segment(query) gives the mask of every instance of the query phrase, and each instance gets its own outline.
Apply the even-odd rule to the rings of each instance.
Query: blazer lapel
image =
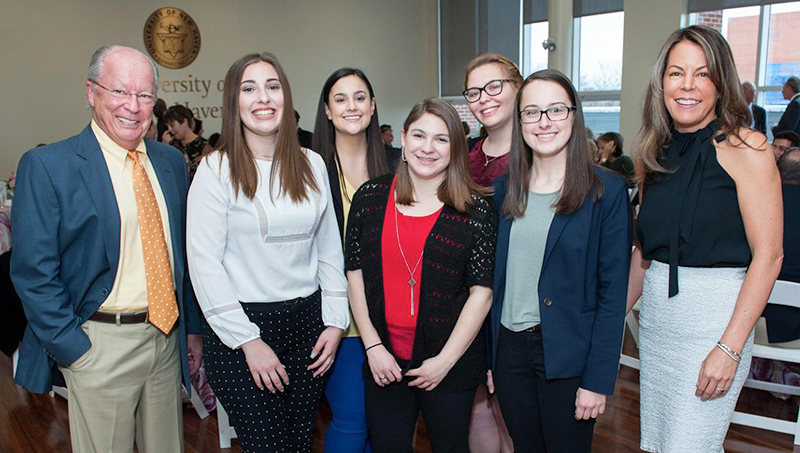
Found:
[[[91,130],[91,126],[87,126],[79,137],[80,143],[78,148],[77,155],[85,160],[84,164],[80,166],[80,172],[96,210],[99,218],[107,256],[112,273],[116,274],[119,260],[120,238],[120,217],[117,202],[106,162],[96,138]]]
[[[569,222],[578,212],[568,215],[555,214],[554,216],[548,233],[542,269],[546,266],[548,260],[551,255],[555,245],[558,241],[565,227]]]
[[[148,148],[148,156],[154,169],[167,206],[174,259],[176,270],[175,274],[179,276],[179,265],[183,263],[183,247],[181,246],[183,241],[181,212],[180,205],[180,198],[173,171],[166,159],[164,159],[162,151],[154,147]]]

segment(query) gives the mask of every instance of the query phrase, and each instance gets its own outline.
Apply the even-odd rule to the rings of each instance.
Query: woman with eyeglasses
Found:
[[[491,325],[492,360],[497,394],[516,452],[590,452],[595,419],[605,411],[606,395],[613,393],[622,338],[631,244],[631,221],[626,182],[614,173],[594,165],[587,148],[584,119],[580,99],[568,78],[554,69],[536,72],[525,80],[516,99],[514,128],[508,174],[496,179],[494,201],[500,212]]]
[[[502,55],[494,54],[483,54],[472,60],[466,69],[464,96],[468,102],[469,109],[487,132],[468,141],[469,152],[470,172],[474,181],[483,186],[490,186],[493,180],[507,171],[513,124],[515,116],[514,103],[522,78],[516,65]],[[487,385],[478,387],[476,394],[470,426],[470,448],[474,451],[489,453],[509,453],[514,450],[496,399],[490,397],[495,391],[490,371],[487,376]]]
[[[389,173],[386,152],[382,142],[377,109],[371,83],[361,70],[352,68],[342,68],[333,72],[325,82],[320,96],[313,139],[313,149],[321,155],[326,162],[334,210],[343,241],[352,200],[357,189],[368,180]],[[364,400],[364,383],[362,369],[365,358],[364,347],[353,319],[345,333],[326,384],[325,394],[332,411],[332,420],[325,434],[324,451],[334,453],[363,453],[372,451],[368,438]]]
[[[469,109],[486,130],[486,134],[473,139],[468,142],[471,176],[479,184],[488,188],[494,178],[505,173],[508,165],[508,155],[511,144],[511,135],[514,117],[513,104],[522,79],[517,66],[511,61],[499,54],[483,54],[472,60],[468,65],[465,76],[465,89],[462,93],[467,101]]]
[[[476,387],[485,381],[486,366],[484,321],[491,305],[491,290],[497,218],[486,189],[474,183],[469,176],[466,142],[457,112],[448,102],[431,98],[418,103],[409,114],[401,131],[402,153],[397,173],[368,181],[356,192],[348,221],[345,256],[351,307],[365,346],[368,365],[365,369],[365,401],[371,443],[376,452],[413,452],[412,442],[420,410],[425,421],[433,452],[469,452],[468,435],[470,415]]]

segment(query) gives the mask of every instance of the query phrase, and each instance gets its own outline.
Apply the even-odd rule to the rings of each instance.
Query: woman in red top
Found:
[[[486,134],[469,141],[469,155],[470,171],[474,181],[483,186],[489,186],[496,177],[507,173],[509,152],[511,148],[513,123],[516,117],[514,106],[516,96],[523,79],[516,65],[500,54],[483,54],[473,59],[469,64],[466,71],[464,96],[469,103],[468,107],[477,120],[486,128]],[[487,386],[480,386],[476,393],[470,427],[470,450],[486,453],[509,453],[513,451],[513,445],[496,400],[489,396],[495,392],[490,371],[487,377]]]
[[[483,186],[490,186],[493,179],[507,172],[508,164],[508,155],[511,145],[512,129],[515,116],[514,107],[515,98],[523,79],[516,65],[505,57],[497,54],[483,54],[472,60],[468,65],[465,76],[465,89],[463,93],[472,114],[486,128],[486,134],[469,141],[469,152],[470,170],[473,180]]]
[[[405,122],[402,134],[403,153],[396,176],[379,177],[362,185],[353,198],[346,236],[346,260],[351,308],[364,342],[369,368],[365,378],[365,397],[370,438],[375,452],[410,452],[418,414],[422,411],[434,452],[469,451],[467,437],[471,409],[476,387],[484,381],[486,370],[485,337],[482,328],[491,303],[497,216],[487,196],[488,190],[474,183],[469,175],[466,142],[455,108],[441,99],[426,99],[414,107]]]

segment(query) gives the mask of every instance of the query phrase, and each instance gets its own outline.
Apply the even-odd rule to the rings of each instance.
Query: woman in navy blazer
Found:
[[[585,128],[580,99],[568,78],[554,69],[535,72],[524,81],[516,100],[516,118],[508,174],[495,180],[494,202],[500,213],[491,326],[491,362],[500,405],[517,452],[590,452],[595,418],[604,411],[606,395],[613,393],[622,338],[632,236],[631,219],[626,184],[619,176],[593,165],[584,132]]]

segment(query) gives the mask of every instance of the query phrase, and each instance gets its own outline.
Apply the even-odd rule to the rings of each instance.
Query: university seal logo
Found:
[[[167,7],[157,10],[148,17],[144,30],[144,39],[146,48],[150,56],[159,64],[170,69],[179,69],[190,65],[198,55],[201,44],[200,32],[195,22],[188,13],[177,8]]]

